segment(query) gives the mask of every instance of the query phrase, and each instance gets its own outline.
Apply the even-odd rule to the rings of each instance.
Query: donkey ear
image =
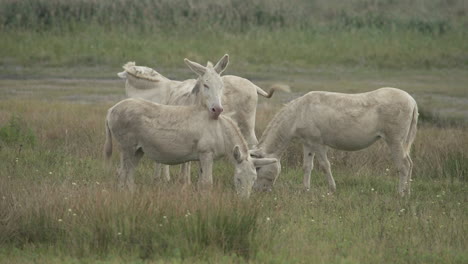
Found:
[[[273,158],[253,158],[252,160],[254,164],[255,167],[260,167],[275,163],[277,162],[277,159]]]
[[[263,158],[265,155],[261,149],[251,149],[253,150],[249,150],[250,157],[255,158]]]
[[[194,72],[200,76],[204,75],[206,71],[206,67],[203,66],[195,62],[193,62],[185,58],[184,61],[189,68]]]
[[[229,55],[227,54],[225,54],[217,63],[214,67],[215,71],[219,74],[221,74],[227,67],[229,63]]]
[[[233,156],[235,160],[239,163],[241,163],[243,160],[243,156],[238,145],[236,145],[233,150]]]

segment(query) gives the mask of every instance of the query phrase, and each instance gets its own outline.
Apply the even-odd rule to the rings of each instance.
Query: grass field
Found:
[[[466,244],[468,149],[467,127],[465,122],[449,123],[436,119],[422,120],[413,150],[414,170],[413,193],[411,199],[399,199],[396,193],[397,176],[384,145],[379,143],[366,150],[353,153],[332,151],[330,155],[338,190],[335,195],[328,195],[326,181],[321,173],[313,171],[311,192],[302,191],[301,151],[297,144],[293,144],[283,158],[284,169],[273,193],[256,194],[248,201],[238,200],[233,191],[231,165],[221,160],[214,167],[215,187],[211,192],[201,193],[196,188],[183,190],[177,180],[168,184],[154,182],[151,162],[145,159],[136,176],[139,191],[135,194],[123,193],[114,188],[115,176],[102,168],[101,149],[104,140],[103,119],[107,108],[124,96],[122,81],[44,79],[39,80],[2,80],[0,93],[8,97],[0,101],[1,179],[0,195],[2,246],[0,257],[5,263],[38,261],[51,263],[99,261],[106,263],[147,261],[152,262],[265,262],[274,263],[295,262],[373,263],[377,262],[398,263],[463,263],[467,261]],[[256,131],[259,135],[283,101],[292,96],[278,93],[275,101],[260,100]],[[339,90],[332,80],[322,77],[321,85]],[[457,95],[458,87],[447,86],[447,95]],[[366,83],[366,73],[361,73],[360,81]],[[351,82],[348,87],[357,87],[361,82]],[[119,163],[114,154],[114,168]]]
[[[133,1],[0,0],[0,263],[412,263],[468,263],[468,89],[468,6],[464,0],[441,1],[371,0],[292,0],[219,1],[157,0]],[[178,167],[172,167],[173,180],[168,184],[154,181],[152,161],[144,159],[136,174],[137,192],[133,194],[117,190],[115,173],[104,169],[101,156],[104,139],[104,118],[108,108],[125,97],[123,82],[115,76],[127,60],[152,67],[167,77],[181,79],[194,77],[182,62],[185,57],[201,62],[218,60],[225,53],[229,53],[231,62],[226,73],[245,77],[264,88],[275,82],[288,83],[292,88],[291,94],[278,93],[271,99],[259,99],[256,129],[258,138],[282,104],[311,90],[321,90],[356,93],[387,86],[402,88],[415,97],[420,109],[419,130],[411,152],[414,165],[411,198],[398,198],[396,170],[390,160],[385,145],[379,142],[365,150],[356,152],[330,151],[329,155],[338,191],[329,196],[325,176],[317,170],[313,172],[310,192],[302,189],[302,151],[298,142],[293,142],[282,159],[283,171],[272,193],[256,193],[248,200],[241,200],[234,194],[233,169],[224,159],[214,165],[214,188],[210,191],[199,191],[195,186],[183,189],[177,179]],[[191,176],[196,183],[197,167],[194,163]],[[114,153],[113,168],[118,166],[118,153]]]
[[[467,68],[468,30],[468,8],[464,0],[443,1],[439,0],[422,1],[388,0],[317,1],[297,0],[292,2],[260,0],[252,1],[221,1],[209,0],[196,2],[184,0],[113,1],[109,0],[96,2],[91,0],[65,1],[28,0],[24,1],[0,0],[0,65],[4,67],[3,75],[15,72],[16,67],[40,66],[44,67],[109,66],[116,67],[129,60],[136,61],[140,64],[176,68],[182,67],[181,58],[187,57],[199,61],[214,60],[226,53],[234,56],[233,69],[254,72],[262,70],[344,66],[350,67],[408,69]]]

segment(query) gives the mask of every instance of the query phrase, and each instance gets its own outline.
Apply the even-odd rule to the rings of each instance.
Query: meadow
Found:
[[[130,1],[0,0],[0,263],[374,263],[468,263],[468,187],[468,96],[467,92],[468,8],[464,1],[408,1],[400,0],[304,1],[183,1]],[[152,67],[167,77],[176,79],[195,78],[182,62],[184,56],[200,62],[219,59],[225,52],[231,54],[231,62],[226,73],[246,77],[265,89],[275,81],[291,85],[292,93],[278,93],[271,99],[259,99],[256,129],[258,139],[269,121],[284,103],[311,90],[325,90],[341,92],[363,92],[385,86],[399,87],[413,95],[420,108],[418,133],[411,153],[414,165],[411,197],[402,199],[397,195],[397,173],[382,142],[358,152],[330,151],[329,156],[337,186],[336,194],[328,194],[326,177],[314,167],[310,192],[302,188],[302,152],[298,142],[293,142],[282,159],[283,171],[272,192],[255,194],[246,201],[235,196],[231,165],[222,159],[214,163],[214,189],[202,192],[195,186],[183,189],[178,180],[178,167],[172,167],[173,180],[167,184],[153,179],[153,163],[145,158],[135,175],[138,190],[133,194],[117,189],[115,171],[103,167],[104,120],[107,109],[125,97],[123,82],[116,77],[121,65],[130,60]],[[118,154],[113,154],[113,169],[118,167]],[[192,168],[193,182],[197,177],[197,163]]]

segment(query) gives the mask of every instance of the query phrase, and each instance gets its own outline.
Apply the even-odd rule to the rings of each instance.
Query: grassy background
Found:
[[[160,68],[183,68],[182,58],[187,57],[200,61],[214,60],[226,53],[232,54],[232,69],[238,71],[270,71],[274,69],[296,70],[302,68],[343,66],[371,68],[391,68],[395,69],[466,68],[468,61],[468,8],[464,0],[441,1],[369,0],[335,1],[318,0],[270,1],[266,0],[246,1],[193,1],[183,0],[113,1],[109,0],[101,1],[28,0],[24,1],[0,0],[0,63],[4,68],[4,74],[20,74],[11,66],[30,67],[67,67],[103,65],[117,67],[129,60],[135,60],[140,64]]]
[[[0,0],[0,263],[128,262],[221,263],[467,263],[467,219],[468,132],[467,123],[468,7],[465,1],[352,0],[346,1],[215,0],[195,1],[181,0],[111,1],[73,0]],[[414,166],[411,199],[399,199],[396,193],[397,177],[385,146],[380,143],[360,152],[329,151],[338,192],[328,196],[326,178],[314,169],[311,192],[302,191],[301,147],[295,141],[283,157],[283,171],[273,193],[256,194],[247,201],[238,200],[233,192],[232,167],[222,159],[214,164],[215,187],[209,192],[199,192],[195,187],[182,190],[176,179],[168,184],[154,182],[152,161],[144,160],[135,177],[139,190],[135,195],[115,190],[115,174],[102,168],[101,149],[104,139],[103,121],[107,108],[124,97],[123,83],[114,77],[122,64],[130,60],[155,68],[169,78],[194,78],[182,63],[184,56],[203,63],[220,57],[225,53],[232,55],[228,73],[248,77],[263,88],[276,81],[286,82],[294,88],[292,94],[276,94],[271,100],[259,99],[256,128],[258,137],[281,104],[310,90],[325,90],[341,92],[362,92],[384,86],[400,87],[414,95],[420,107],[419,131],[412,151]],[[119,162],[115,152],[114,168]]]

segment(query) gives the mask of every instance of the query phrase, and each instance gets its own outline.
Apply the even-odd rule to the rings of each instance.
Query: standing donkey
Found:
[[[411,175],[413,163],[409,155],[411,146],[415,138],[417,129],[418,111],[416,102],[407,92],[394,88],[381,88],[371,92],[356,94],[349,94],[314,91],[292,101],[278,112],[268,125],[261,138],[257,149],[250,152],[253,157],[264,157],[277,158],[278,162],[274,164],[260,168],[257,172],[259,176],[253,189],[262,190],[271,189],[281,170],[280,157],[287,147],[291,139],[296,138],[300,139],[303,145],[304,163],[303,162],[304,178],[303,183],[306,189],[310,189],[310,176],[313,166],[313,160],[316,155],[319,164],[326,173],[330,191],[334,192],[336,187],[327,157],[328,147],[341,150],[353,151],[366,148],[382,137],[391,151],[391,155],[400,176],[398,191],[400,195],[410,194]]]
[[[134,62],[129,62],[123,66],[125,71],[118,73],[119,78],[126,79],[126,93],[128,97],[135,98],[143,98],[157,103],[169,105],[190,105],[195,103],[196,97],[191,91],[194,80],[178,81],[168,79],[152,69],[144,66],[136,66]],[[258,142],[255,132],[255,119],[258,95],[270,98],[276,90],[289,91],[289,86],[276,84],[271,87],[268,93],[248,80],[237,76],[227,75],[221,77],[224,85],[224,92],[221,100],[224,110],[223,114],[232,118],[238,125],[242,134],[248,143],[249,148],[254,147]],[[155,178],[160,178],[162,169],[164,179],[169,181],[169,166],[165,166],[161,167],[160,164],[156,164],[156,173]],[[190,168],[189,163],[182,165],[183,178],[186,183],[190,183]],[[227,54],[217,63],[227,65],[229,61]]]
[[[213,160],[225,154],[235,166],[234,180],[237,192],[243,197],[248,197],[256,177],[256,168],[274,163],[276,159],[251,158],[248,151],[248,147],[238,128],[230,118],[219,115],[223,110],[220,100],[223,90],[223,82],[219,74],[226,68],[227,64],[221,61],[213,67],[211,63],[206,67],[194,62],[184,59],[188,66],[199,75],[198,79],[193,83],[191,92],[196,96],[195,104],[187,106],[174,106],[162,105],[141,99],[126,99],[109,108],[106,120],[106,141],[104,147],[105,156],[108,161],[112,153],[112,136],[117,141],[121,149],[121,163],[119,171],[119,186],[134,189],[133,173],[143,154],[156,161],[165,164],[178,164],[189,161],[199,160],[201,165],[201,173],[200,186],[212,185],[212,168]]]

